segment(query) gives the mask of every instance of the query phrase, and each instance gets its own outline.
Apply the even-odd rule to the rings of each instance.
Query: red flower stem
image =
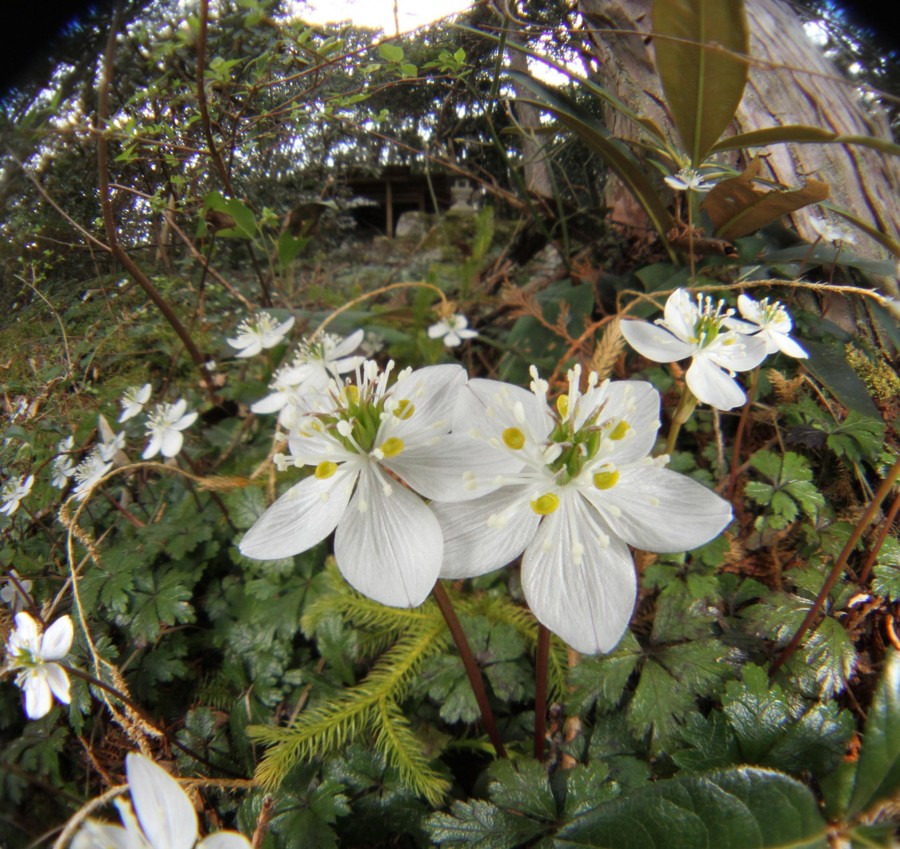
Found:
[[[898,459],[878,488],[865,512],[837,558],[831,571],[806,616],[791,640],[771,666],[770,675],[774,674],[790,657],[796,650],[806,632],[819,613],[828,595],[840,576],[852,551],[866,529],[876,517],[881,505],[900,476],[900,459]]]
[[[550,644],[550,630],[539,623],[536,653],[535,674],[535,698],[534,709],[535,713],[534,728],[534,756],[536,760],[543,761],[545,744],[547,709],[548,677],[549,650]]]
[[[455,642],[466,671],[472,690],[478,704],[485,728],[498,757],[505,758],[506,753],[499,734],[491,707],[489,703],[481,672],[449,597],[440,580],[438,580],[432,592],[434,598],[441,612]]]
[[[731,471],[728,484],[727,499],[733,501],[740,464],[741,453],[744,433],[749,414],[756,392],[760,374],[760,368],[758,367],[753,370],[751,381],[751,385],[747,394],[747,399],[741,413],[735,435]]]

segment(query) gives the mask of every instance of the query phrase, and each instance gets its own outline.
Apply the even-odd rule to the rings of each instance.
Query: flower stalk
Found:
[[[433,589],[432,594],[442,614],[459,652],[481,713],[485,728],[498,757],[503,758],[507,756],[497,728],[493,712],[490,706],[481,672],[449,597],[440,580],[438,580]]]

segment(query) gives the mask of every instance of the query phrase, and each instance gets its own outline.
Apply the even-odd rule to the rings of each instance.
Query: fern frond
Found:
[[[331,564],[326,568],[328,592],[317,599],[308,607],[301,619],[301,628],[306,636],[311,636],[324,617],[337,613],[348,624],[361,628],[397,633],[408,628],[410,623],[433,618],[437,609],[430,602],[413,609],[388,607],[372,600],[353,589],[340,574],[335,565]]]
[[[341,751],[351,741],[374,729],[379,734],[379,706],[382,701],[399,703],[406,695],[423,662],[430,656],[446,648],[450,636],[439,613],[431,618],[421,616],[413,625],[378,661],[365,679],[336,700],[310,708],[299,716],[292,726],[285,728],[255,726],[247,729],[251,740],[270,745],[256,771],[256,780],[269,790],[277,787],[298,762]]]
[[[432,767],[422,749],[422,742],[416,737],[398,704],[388,699],[380,699],[377,706],[378,720],[378,728],[376,736],[376,746],[385,756],[388,763],[398,769],[401,779],[411,790],[425,797],[432,806],[436,807],[440,805],[449,789],[449,782]]]
[[[454,603],[460,613],[480,613],[493,622],[508,624],[515,628],[525,641],[532,653],[536,653],[538,638],[538,623],[531,611],[515,603],[506,596],[483,596],[454,597]],[[567,691],[567,682],[568,668],[566,646],[555,635],[551,635],[550,651],[548,659],[548,694],[551,700],[563,700]]]

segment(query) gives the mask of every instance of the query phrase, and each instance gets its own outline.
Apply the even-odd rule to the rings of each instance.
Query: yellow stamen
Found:
[[[627,421],[621,420],[612,430],[609,435],[609,438],[613,440],[621,440],[631,428]]]
[[[616,470],[611,471],[598,472],[593,475],[593,481],[596,488],[602,490],[610,489],[615,486],[619,479],[620,473]]]
[[[384,456],[389,458],[397,455],[403,451],[405,446],[402,440],[396,437],[390,437],[379,447]]]
[[[519,450],[523,448],[525,444],[525,437],[522,431],[515,427],[511,427],[504,430],[502,434],[502,440],[506,446],[514,450]]]
[[[553,493],[547,493],[530,502],[530,506],[536,514],[544,516],[549,515],[555,511],[559,506],[559,499],[557,495]]]
[[[359,388],[355,385],[348,385],[344,387],[344,392],[349,403],[357,406],[359,402]]]
[[[560,395],[556,401],[556,407],[559,414],[562,419],[567,418],[569,400],[568,395]]]
[[[407,420],[412,417],[412,416],[415,411],[415,405],[409,399],[399,399],[395,412],[396,417],[402,420]]]
[[[327,479],[334,475],[337,470],[337,464],[331,461],[321,461],[316,467],[314,474],[316,478],[322,480]]]

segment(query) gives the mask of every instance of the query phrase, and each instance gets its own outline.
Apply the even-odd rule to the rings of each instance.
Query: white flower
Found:
[[[733,310],[725,308],[724,301],[714,302],[711,297],[698,294],[695,301],[686,289],[678,289],[667,300],[663,319],[657,319],[656,324],[640,321],[622,321],[621,329],[626,341],[642,355],[655,362],[672,362],[691,357],[692,361],[686,373],[687,386],[696,398],[720,410],[728,410],[743,404],[747,398],[733,377],[734,373],[749,370],[757,366],[766,356],[766,341],[758,336],[744,335],[756,329],[732,318]]]
[[[119,402],[123,409],[118,421],[122,423],[140,414],[151,397],[151,384],[147,383],[140,387],[134,386],[127,388]]]
[[[240,833],[233,831],[221,831],[198,842],[198,818],[191,800],[175,779],[151,760],[138,753],[130,753],[125,757],[126,773],[132,805],[122,799],[115,802],[124,826],[103,823],[93,820],[87,820],[72,840],[72,849],[192,849],[196,844],[199,849],[250,849],[250,842]]]
[[[7,480],[0,491],[0,498],[4,502],[0,508],[0,513],[4,513],[9,516],[12,516],[18,508],[20,503],[30,492],[32,488],[34,480],[34,476],[30,475],[26,477],[21,476],[16,479],[11,478]]]
[[[14,569],[10,571],[10,577],[6,582],[2,590],[0,590],[0,600],[12,609],[15,614],[29,603],[28,594],[34,584],[31,580],[24,580],[19,577],[17,572]]]
[[[767,356],[779,351],[789,356],[797,358],[807,358],[808,354],[790,335],[793,325],[791,317],[784,306],[778,300],[770,303],[768,297],[758,301],[742,293],[738,299],[738,307],[742,317],[753,325],[753,335],[765,340]],[[743,328],[736,328],[743,333]]]
[[[478,332],[468,329],[468,320],[463,314],[455,313],[430,326],[427,331],[429,338],[435,339],[442,338],[446,347],[458,347],[464,340],[476,337]]]
[[[711,181],[704,182],[702,173],[696,170],[689,168],[682,168],[673,176],[668,176],[664,177],[664,182],[673,189],[677,191],[684,191],[707,192],[714,188],[715,182]]]
[[[315,342],[305,342],[300,345],[291,363],[281,367],[275,373],[270,387],[274,392],[250,406],[253,413],[279,413],[279,422],[283,427],[291,428],[301,414],[314,410],[333,379],[356,368],[364,360],[360,356],[350,356],[360,345],[363,339],[363,330],[358,330],[345,339],[325,333]]]
[[[51,483],[54,487],[61,489],[65,489],[75,471],[74,465],[69,453],[72,449],[74,445],[74,437],[71,435],[58,443],[57,450],[59,452],[52,462],[51,469],[53,473],[53,477]]]
[[[849,226],[830,222],[827,218],[811,218],[810,225],[820,238],[825,241],[835,243],[840,242],[850,244],[856,243],[856,236]]]
[[[101,442],[97,444],[97,449],[105,462],[113,462],[117,454],[122,451],[125,444],[126,438],[124,431],[117,434],[111,431],[104,434],[101,430]]]
[[[303,416],[288,438],[292,459],[284,462],[314,467],[314,473],[284,493],[260,518],[239,543],[243,555],[262,560],[289,557],[316,545],[336,529],[334,548],[338,567],[352,587],[383,604],[409,608],[422,603],[433,587],[441,565],[442,537],[437,520],[420,496],[452,500],[475,497],[489,487],[473,481],[475,468],[491,468],[493,452],[469,448],[470,440],[449,434],[456,397],[467,377],[459,365],[434,366],[401,373],[393,387],[388,385],[393,362],[382,373],[374,361],[365,361],[354,385],[331,384],[332,410]]]
[[[99,446],[95,446],[93,450],[78,465],[74,470],[74,478],[77,484],[73,492],[75,498],[79,501],[83,501],[100,480],[110,471],[113,465],[112,461],[105,460]]]
[[[279,344],[294,325],[295,319],[291,317],[280,324],[268,312],[261,312],[252,318],[246,319],[239,325],[237,337],[227,339],[228,344],[238,350],[237,357],[244,358],[254,356],[263,350],[271,348]]]
[[[62,660],[69,652],[73,639],[73,623],[68,615],[61,617],[41,634],[37,623],[27,612],[18,612],[15,617],[16,627],[10,635],[7,644],[7,665],[10,670],[21,670],[16,678],[16,683],[25,693],[25,712],[30,719],[39,719],[50,711],[54,695],[61,703],[69,704],[70,699],[70,685],[66,672],[56,661]]]
[[[149,459],[160,453],[165,457],[170,458],[174,457],[181,451],[183,443],[182,431],[194,423],[198,416],[197,412],[186,413],[187,405],[185,399],[180,399],[174,403],[159,403],[148,417],[147,428],[147,433],[150,437],[148,444],[142,455],[144,459]]]
[[[731,519],[731,506],[699,483],[667,469],[649,456],[659,428],[659,393],[648,383],[639,381],[599,382],[592,372],[585,393],[579,391],[580,367],[568,372],[569,392],[557,399],[554,410],[547,408],[547,385],[532,366],[531,391],[492,380],[472,380],[462,394],[455,421],[468,432],[473,445],[488,444],[504,460],[507,470],[494,480],[501,488],[474,501],[431,504],[444,533],[444,558],[440,576],[453,579],[476,577],[509,563],[522,553],[522,592],[538,620],[577,650],[588,654],[610,651],[619,641],[633,612],[637,583],[629,545],[653,552],[679,552],[699,546],[719,534]]]

